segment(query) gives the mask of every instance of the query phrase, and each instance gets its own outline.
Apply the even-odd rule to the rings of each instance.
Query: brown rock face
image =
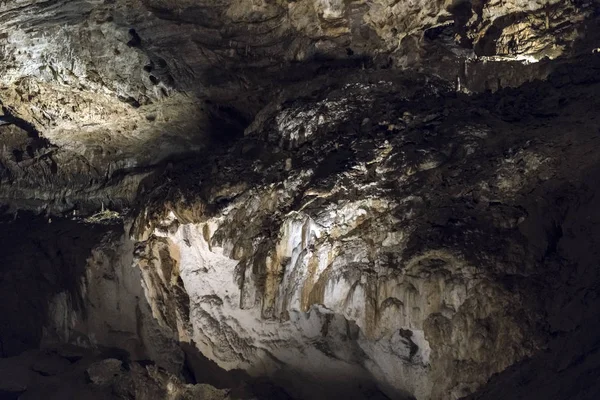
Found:
[[[22,169],[36,171],[2,185],[2,196],[16,202],[34,199],[44,199],[31,207],[63,212],[78,208],[87,213],[110,201],[119,209],[131,203],[148,168],[167,159],[237,138],[258,111],[291,84],[357,69],[385,69],[412,68],[432,72],[452,81],[460,90],[482,90],[517,85],[533,78],[544,77],[553,69],[546,61],[526,66],[521,63],[591,51],[594,45],[596,1],[401,1],[347,2],[334,0],[268,1],[58,1],[54,3],[10,0],[0,4],[0,94],[5,120],[18,120],[28,136],[42,135],[45,140],[5,139],[4,175],[20,175]],[[52,193],[42,193],[39,186],[52,186]]]
[[[304,95],[260,116],[239,145],[198,168],[181,164],[186,176],[174,168],[150,205],[144,205],[133,231],[138,238],[165,237],[179,260],[178,271],[191,301],[191,327],[177,334],[182,338],[192,338],[203,352],[225,367],[246,368],[267,362],[263,350],[305,373],[325,374],[321,369],[291,352],[315,340],[308,326],[317,322],[321,346],[333,347],[319,363],[353,380],[358,373],[341,369],[337,361],[358,363],[391,398],[411,394],[418,398],[459,398],[479,388],[490,376],[545,349],[551,337],[572,328],[562,307],[578,301],[574,292],[556,279],[596,281],[593,269],[570,269],[575,254],[568,255],[565,226],[575,233],[589,223],[564,214],[582,195],[594,205],[594,194],[583,195],[598,161],[591,151],[584,159],[580,156],[598,128],[586,117],[596,104],[595,64],[554,72],[547,83],[537,83],[491,95],[464,96],[414,75],[402,82],[379,74],[347,78],[322,94]],[[342,330],[345,344],[340,346],[339,315],[354,327]],[[181,209],[203,209],[191,220]],[[591,250],[580,250],[586,254],[584,264],[594,260]]]
[[[59,394],[105,398],[372,398],[415,399],[501,398],[507,386],[513,398],[598,398],[597,384],[585,376],[599,366],[593,355],[597,349],[597,210],[599,57],[597,28],[600,5],[594,0],[351,1],[333,0],[167,0],[55,1],[9,0],[0,2],[0,262],[0,350],[2,371],[15,368],[15,379],[1,382],[0,396],[34,398],[54,387]],[[66,356],[64,344],[76,345]],[[558,387],[563,375],[568,389]]]

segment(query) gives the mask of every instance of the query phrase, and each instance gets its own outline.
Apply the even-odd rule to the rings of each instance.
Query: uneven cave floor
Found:
[[[519,298],[522,304],[506,309],[506,317],[533,336],[522,339],[526,352],[515,364],[493,374],[489,381],[468,399],[595,399],[599,397],[600,337],[598,252],[600,248],[600,120],[597,113],[600,105],[600,66],[596,57],[554,72],[547,82],[532,82],[518,88],[469,96],[453,92],[436,81],[420,82],[401,96],[395,82],[390,89],[376,77],[366,86],[348,89],[347,81],[318,92],[308,90],[283,106],[294,119],[317,104],[324,104],[325,124],[318,124],[310,138],[287,138],[272,113],[267,116],[229,147],[216,148],[157,171],[145,181],[129,216],[103,224],[69,218],[26,213],[6,214],[0,225],[0,244],[3,256],[0,271],[1,332],[0,398],[53,398],[285,398],[294,396],[276,383],[257,382],[240,372],[227,373],[204,359],[193,367],[189,350],[184,371],[163,371],[153,362],[115,349],[91,348],[89,338],[80,338],[68,347],[57,344],[57,336],[48,335],[49,307],[57,293],[65,293],[84,320],[94,311],[81,288],[92,251],[100,243],[114,243],[125,233],[144,243],[146,232],[164,228],[161,221],[171,211],[183,222],[206,221],[250,195],[308,169],[315,171],[309,180],[291,189],[274,210],[266,209],[240,232],[238,219],[215,236],[215,243],[233,237],[275,242],[284,214],[300,210],[312,216],[335,201],[377,195],[389,199],[413,196],[414,230],[400,257],[409,258],[430,248],[451,248],[480,269],[480,274]],[[489,324],[491,338],[503,329],[502,314]],[[351,111],[342,115],[326,104],[344,100]],[[478,350],[490,355],[487,365],[494,362],[494,351],[503,352],[500,348]],[[463,370],[455,369],[453,379],[459,379]],[[107,274],[105,281],[120,279]],[[372,399],[385,395],[373,392]]]

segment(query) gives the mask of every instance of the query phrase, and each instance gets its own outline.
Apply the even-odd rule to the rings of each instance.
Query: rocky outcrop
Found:
[[[198,350],[217,366],[204,359],[193,371],[196,381],[206,368],[230,389],[236,381],[221,370],[244,370],[243,383],[265,375],[296,397],[403,398],[434,399],[459,398],[475,392],[497,373],[504,373],[491,381],[510,382],[520,376],[571,337],[581,336],[586,311],[597,277],[593,266],[595,193],[592,183],[598,163],[594,143],[597,121],[587,116],[596,107],[597,59],[588,57],[582,63],[556,69],[547,80],[492,94],[468,95],[455,91],[453,85],[426,75],[361,70],[336,79],[325,77],[306,86],[295,86],[262,110],[240,140],[203,154],[203,164],[192,158],[148,175],[132,213],[131,239],[121,234],[124,226],[108,211],[89,218],[51,219],[17,214],[14,221],[5,221],[6,243],[13,243],[3,271],[3,304],[14,304],[20,312],[2,326],[3,355],[17,354],[23,349],[65,341],[91,347],[104,345],[124,349],[132,360],[150,359],[183,380]],[[34,309],[38,316],[33,325],[14,323]],[[577,355],[594,346],[583,339],[581,348],[572,349]],[[32,293],[30,302],[20,303],[18,293]],[[40,365],[37,369],[50,372],[59,367]],[[16,265],[31,265],[21,276]],[[70,237],[81,241],[76,248],[69,246]],[[560,362],[571,370],[572,358]],[[57,243],[43,240],[55,236]]]
[[[491,376],[545,348],[551,335],[570,328],[549,322],[563,319],[562,304],[574,301],[571,290],[561,300],[550,294],[563,285],[549,276],[565,274],[575,256],[565,254],[564,226],[581,223],[564,214],[572,202],[586,191],[588,176],[598,163],[593,151],[580,158],[598,128],[586,113],[595,106],[595,66],[556,71],[547,83],[536,83],[514,91],[471,97],[459,95],[441,83],[414,76],[400,81],[380,74],[349,77],[321,93],[301,94],[261,113],[238,145],[202,166],[182,165],[168,173],[150,205],[143,205],[133,236],[144,240],[145,253],[168,271],[160,286],[170,288],[157,296],[157,288],[146,291],[162,305],[181,300],[176,291],[185,288],[190,324],[169,325],[183,341],[191,339],[204,354],[226,368],[243,368],[255,374],[324,376],[332,382],[375,382],[391,397],[413,395],[417,398],[458,398],[474,391]],[[598,279],[594,274],[584,276],[571,272],[583,280]],[[345,383],[358,398],[366,395]],[[150,256],[168,251],[168,257]],[[581,109],[581,98],[590,104]],[[151,287],[154,278],[144,280]]]

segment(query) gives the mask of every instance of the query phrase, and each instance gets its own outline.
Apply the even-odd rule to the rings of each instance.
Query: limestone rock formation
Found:
[[[282,362],[295,371],[356,383],[370,375],[391,398],[407,392],[419,398],[460,398],[483,384],[491,375],[544,349],[550,334],[544,314],[559,318],[561,306],[549,299],[555,280],[545,275],[563,265],[559,247],[564,224],[580,224],[549,205],[580,189],[598,161],[592,152],[582,159],[577,156],[597,132],[597,124],[574,132],[567,127],[585,123],[587,113],[596,106],[595,88],[563,83],[565,77],[558,71],[549,83],[535,83],[517,92],[465,97],[434,82],[419,81],[419,76],[400,83],[364,74],[314,97],[300,92],[301,101],[288,101],[251,128],[237,147],[195,170],[189,164],[171,172],[150,207],[145,204],[133,236],[145,240],[144,258],[157,260],[169,274],[158,287],[170,288],[153,300],[164,306],[177,299],[177,288],[185,287],[189,302],[183,307],[174,307],[186,324],[167,324],[185,341],[192,339],[203,352],[226,368],[277,370]],[[595,75],[595,66],[572,71],[569,79]],[[582,96],[590,102],[590,108],[579,109]],[[348,365],[361,366],[364,371],[348,370]]]
[[[7,0],[0,3],[0,99],[4,115],[0,120],[16,123],[6,137],[2,165],[2,196],[16,203],[38,199],[28,207],[38,210],[44,208],[59,212],[96,209],[104,202],[122,208],[134,200],[135,190],[149,168],[164,160],[234,138],[269,100],[291,84],[349,69],[410,67],[441,75],[463,90],[497,89],[547,75],[552,70],[546,59],[589,52],[597,45],[595,25],[598,3],[590,0],[482,1],[402,1],[344,2],[336,0],[170,1],[44,1]],[[45,193],[39,186],[53,186],[52,194]],[[524,66],[521,61],[544,60],[539,63]]]
[[[598,369],[597,264],[599,203],[597,197],[600,70],[598,23],[600,4],[592,0],[378,0],[368,1],[314,0],[80,0],[72,1],[0,0],[0,305],[0,397],[30,399],[52,391],[57,397],[210,399],[245,398],[493,399],[509,397],[573,399],[597,399],[600,389],[588,375]]]

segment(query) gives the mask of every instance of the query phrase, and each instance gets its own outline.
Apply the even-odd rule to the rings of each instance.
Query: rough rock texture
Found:
[[[230,390],[221,390],[205,384],[186,384],[153,365],[144,365],[135,362],[123,361],[110,357],[109,352],[95,351],[73,348],[60,348],[41,351],[30,350],[16,357],[0,359],[0,395],[4,399],[61,399],[70,398],[103,399],[190,399],[221,400],[230,398]],[[60,371],[47,372],[36,367],[41,363],[48,365],[61,365]],[[74,352],[78,355],[73,357]]]
[[[0,121],[19,121],[20,129],[0,127],[5,147],[1,156],[0,196],[18,209],[27,200],[29,209],[68,212],[90,213],[103,203],[117,209],[126,208],[148,168],[174,157],[237,137],[251,118],[285,86],[342,68],[414,68],[436,73],[455,83],[462,90],[497,89],[547,75],[551,71],[546,60],[526,67],[522,62],[592,51],[599,4],[592,0],[416,1],[267,0],[177,1],[156,0],[68,1],[7,0],[0,3],[0,101],[3,111]]]
[[[163,271],[161,281],[145,276],[145,285],[155,287],[146,294],[159,307],[178,311],[182,320],[189,309],[189,321],[177,324],[163,320],[184,341],[193,340],[202,352],[226,368],[243,368],[256,374],[316,376],[342,380],[359,397],[365,396],[346,382],[375,381],[391,398],[409,394],[422,398],[457,398],[473,392],[491,376],[547,347],[550,336],[570,331],[582,321],[563,310],[569,304],[578,308],[577,292],[599,277],[583,265],[594,261],[593,233],[589,248],[571,248],[593,224],[594,189],[589,185],[599,162],[593,145],[599,126],[590,113],[596,108],[598,59],[586,58],[581,66],[557,70],[547,83],[535,83],[494,95],[464,96],[421,76],[401,78],[367,73],[351,76],[322,91],[296,93],[297,97],[265,109],[235,148],[214,156],[205,164],[182,163],[162,177],[151,204],[144,204],[132,233],[144,241],[141,259],[155,259],[154,271]],[[583,211],[570,211],[578,204],[587,204]],[[187,296],[177,295],[183,286]],[[159,321],[162,314],[152,307]]]
[[[67,342],[89,346],[101,345],[121,348],[129,352],[134,359],[152,359],[173,373],[179,372],[183,363],[183,352],[173,341],[172,335],[166,335],[154,319],[149,317],[150,309],[141,288],[139,271],[131,267],[133,256],[133,244],[117,232],[124,229],[119,224],[95,225],[60,218],[52,220],[22,214],[13,221],[2,223],[3,266],[1,272],[2,303],[6,310],[0,326],[0,339],[2,356],[12,356],[43,343]]]
[[[107,232],[108,226],[88,226],[86,230],[77,230],[72,222],[59,219],[49,223],[47,219],[42,218],[30,219],[25,216],[2,221],[0,232],[0,240],[2,244],[2,261],[0,273],[0,297],[3,309],[0,330],[0,350],[3,357],[16,355],[39,344],[43,336],[43,331],[51,313],[51,303],[53,298],[61,293],[64,302],[69,302],[71,309],[79,310],[81,302],[80,279],[85,272],[87,258],[92,249]]]
[[[597,244],[598,101],[600,64],[598,50],[600,4],[593,0],[352,1],[330,0],[87,0],[66,1],[8,0],[0,2],[0,249],[0,355],[0,367],[6,372],[0,390],[10,398],[38,398],[55,389],[56,397],[117,398],[300,398],[501,399],[507,386],[514,398],[598,398],[597,384],[585,376],[597,370]],[[70,354],[51,352],[61,342],[79,345]]]
[[[3,261],[0,272],[2,312],[0,331],[0,398],[39,398],[40,394],[51,389],[55,398],[158,398],[225,398],[229,390],[237,398],[288,398],[285,391],[269,383],[254,379],[241,371],[225,371],[202,355],[192,345],[178,344],[172,331],[155,320],[143,290],[140,270],[133,266],[134,245],[124,234],[124,226],[114,222],[108,225],[56,218],[50,219],[22,213],[12,222],[5,221],[1,224]],[[90,381],[104,387],[99,391],[88,385]],[[70,365],[83,358],[85,362]],[[112,379],[118,371],[119,379]]]

